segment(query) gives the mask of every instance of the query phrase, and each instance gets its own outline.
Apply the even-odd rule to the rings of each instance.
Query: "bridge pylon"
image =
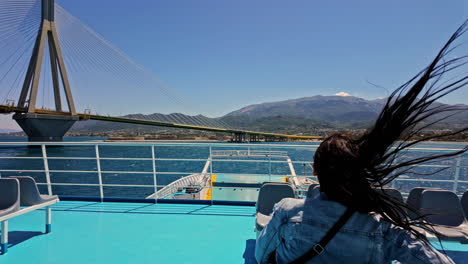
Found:
[[[16,113],[13,117],[28,136],[29,141],[62,141],[64,135],[73,124],[79,120],[75,107],[67,73],[64,60],[62,54],[55,23],[55,0],[42,0],[42,19],[22,88],[18,103],[18,107],[27,109],[27,113]],[[43,58],[46,45],[46,40],[48,45],[55,103],[55,110],[64,114],[62,115],[45,115],[36,113],[36,103]],[[62,84],[68,108],[68,112],[64,111],[62,105],[61,98],[60,79]]]

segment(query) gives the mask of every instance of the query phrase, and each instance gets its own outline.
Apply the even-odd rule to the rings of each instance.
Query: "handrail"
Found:
[[[0,169],[0,174],[13,172],[24,173],[44,173],[46,182],[38,181],[39,185],[46,186],[49,194],[53,194],[53,186],[92,186],[99,187],[99,195],[102,200],[105,196],[104,187],[154,188],[154,195],[147,196],[152,199],[160,199],[172,195],[181,187],[185,188],[192,187],[197,184],[204,188],[213,188],[208,182],[213,174],[213,164],[236,163],[269,163],[268,173],[221,173],[225,175],[235,175],[241,177],[255,177],[259,176],[280,177],[289,177],[291,182],[295,182],[299,178],[317,179],[311,175],[312,168],[310,160],[306,161],[288,159],[288,152],[283,149],[304,150],[311,151],[311,157],[317,146],[311,145],[263,144],[190,143],[154,142],[127,142],[123,143],[117,142],[49,142],[45,143],[29,142],[0,142],[0,153],[2,150],[1,146],[40,146],[40,151],[33,156],[10,156],[0,155],[0,160],[42,160],[44,168],[40,169],[6,168]],[[413,167],[442,168],[456,168],[449,171],[453,176],[448,179],[414,178],[399,178],[393,181],[398,183],[411,182],[441,183],[450,184],[453,191],[457,192],[460,184],[468,184],[468,180],[460,176],[468,166],[468,162],[461,162],[468,156],[464,155],[447,164],[420,164]],[[211,156],[204,158],[174,158],[158,157],[158,147],[169,147],[167,146],[203,148],[208,146]],[[139,158],[102,156],[101,147],[123,147],[125,146],[140,147],[146,151],[151,149],[150,158],[144,157]],[[80,146],[91,147],[95,148],[95,156],[82,157],[50,156],[47,146],[63,146],[63,148]],[[157,170],[156,161],[206,162],[203,172],[197,171],[181,171],[173,170],[167,171]],[[110,174],[117,174],[154,175],[152,184],[133,182],[126,184],[111,184],[103,182],[103,177]],[[94,160],[97,166],[96,170],[73,170],[48,168],[51,160],[61,160],[65,161],[72,160],[78,161]],[[127,170],[102,170],[100,162],[107,161],[151,161],[152,165],[135,171]],[[83,183],[75,181],[71,183],[55,181],[51,173],[70,173],[71,177],[80,177],[73,175],[86,174],[96,174],[98,178],[97,183]],[[166,185],[157,184],[156,175],[191,175],[191,176],[179,179]],[[440,148],[423,148],[419,147],[407,149],[411,151],[438,152],[460,150],[455,148],[444,149]],[[280,173],[272,171],[271,164],[285,164],[289,169],[290,173]],[[299,175],[303,167],[309,174]],[[211,150],[220,147],[230,148],[227,150]],[[281,160],[272,159],[276,156],[281,157]],[[255,189],[257,188],[246,186],[245,189]],[[224,186],[215,188],[234,188]],[[304,166],[298,168],[299,163]],[[299,174],[295,175],[297,170]]]

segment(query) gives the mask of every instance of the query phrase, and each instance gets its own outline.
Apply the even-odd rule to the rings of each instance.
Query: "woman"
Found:
[[[413,141],[408,141],[420,131],[440,120],[440,113],[451,114],[459,112],[461,108],[431,104],[441,97],[468,84],[467,74],[450,79],[447,83],[440,81],[443,74],[458,68],[468,62],[466,56],[443,60],[452,51],[451,44],[467,30],[468,20],[455,32],[430,65],[423,71],[390,95],[374,126],[363,135],[357,138],[344,134],[336,134],[329,137],[320,144],[314,156],[314,173],[318,178],[322,193],[315,199],[284,199],[276,204],[271,221],[258,237],[256,247],[256,258],[259,263],[275,262],[280,263],[389,263],[394,259],[404,263],[454,263],[451,259],[431,247],[427,239],[423,234],[425,230],[431,231],[431,227],[422,217],[417,220],[411,220],[407,210],[418,213],[385,193],[382,188],[398,176],[409,171],[411,166],[432,160],[461,154],[468,150],[468,146],[457,152],[433,156],[428,156],[400,162],[396,159],[401,151],[421,141],[442,137],[464,131],[468,128],[443,135],[436,135]],[[338,221],[343,226],[336,226],[336,232],[325,246],[320,242]],[[296,260],[307,252],[314,255],[313,261],[307,258]]]

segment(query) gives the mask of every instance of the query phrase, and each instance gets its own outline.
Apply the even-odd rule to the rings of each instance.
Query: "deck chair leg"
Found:
[[[1,222],[1,233],[2,231],[1,238],[1,243],[0,241],[1,249],[1,253],[2,255],[6,253],[7,253],[8,249],[8,220],[6,220]]]
[[[46,208],[46,233],[51,233],[51,225],[52,211],[50,206]]]

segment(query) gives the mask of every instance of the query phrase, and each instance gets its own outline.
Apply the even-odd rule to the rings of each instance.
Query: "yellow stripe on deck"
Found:
[[[213,187],[216,180],[217,175],[212,175],[211,178],[211,182],[210,187],[207,191],[206,195],[205,200],[211,200],[212,198]]]
[[[282,182],[287,182],[288,177],[282,177]]]

